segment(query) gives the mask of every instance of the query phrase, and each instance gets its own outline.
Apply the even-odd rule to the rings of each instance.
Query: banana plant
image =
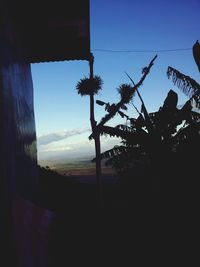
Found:
[[[129,126],[125,125],[119,125],[115,127],[103,126],[101,132],[101,134],[118,137],[122,140],[120,146],[115,146],[111,149],[101,154],[101,158],[106,160],[106,164],[112,166],[124,180],[124,177],[129,177],[129,179],[134,179],[134,173],[138,164],[143,166],[152,165],[155,163],[161,162],[161,159],[166,162],[170,159],[175,158],[180,156],[179,152],[183,150],[187,143],[192,143],[198,147],[200,138],[200,114],[192,110],[192,106],[189,100],[183,105],[181,109],[177,109],[178,95],[172,90],[170,90],[163,104],[157,112],[148,113],[149,115],[148,121],[142,113],[136,118],[128,118],[130,122]],[[154,135],[153,136],[148,126],[149,122],[149,118],[154,131]]]
[[[167,74],[168,78],[172,79],[172,82],[187,96],[188,96],[191,102],[194,102],[196,108],[200,109],[200,84],[194,80],[194,79],[189,76],[182,73],[174,68],[169,66],[167,70]],[[193,57],[199,71],[200,73],[200,45],[198,41],[196,41],[196,42],[193,46]]]

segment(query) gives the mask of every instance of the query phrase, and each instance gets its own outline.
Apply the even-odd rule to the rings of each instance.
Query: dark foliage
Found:
[[[151,191],[154,183],[157,187],[160,179],[164,185],[163,190],[172,190],[179,187],[186,189],[186,184],[191,182],[192,177],[188,174],[194,175],[195,167],[197,163],[197,159],[196,155],[200,147],[200,114],[196,112],[192,111],[191,101],[187,101],[181,109],[177,109],[178,96],[174,91],[170,90],[165,100],[163,105],[157,112],[149,113],[150,122],[153,130],[149,131],[145,117],[141,113],[136,119],[131,117],[129,126],[125,125],[119,125],[115,128],[106,126],[102,127],[101,132],[103,134],[120,137],[123,145],[114,147],[114,148],[102,153],[101,157],[107,159],[107,164],[111,165],[119,173],[122,182],[133,186],[136,191]]]
[[[97,190],[97,185],[94,183],[83,183],[74,181],[73,177],[61,175],[54,171],[49,168],[45,167],[38,166],[39,180],[39,189],[40,189],[38,202],[37,204],[41,207],[51,210],[57,214],[59,213],[65,216],[71,211],[85,211],[89,209],[93,211],[98,210],[99,206]],[[117,182],[110,184],[104,184],[103,193],[104,199],[103,208],[114,208],[126,207],[130,204],[127,198],[123,193],[122,189]]]
[[[118,89],[117,89],[121,97],[122,100],[123,98],[124,103],[129,103],[133,96],[132,91],[133,91],[133,87],[129,84],[124,84],[120,85]]]
[[[195,101],[196,107],[200,108],[200,86],[195,80],[188,76],[171,67],[168,67],[167,74],[168,78],[172,78],[173,83],[180,89],[181,89],[186,96],[188,96]]]
[[[168,78],[172,78],[173,83],[187,95],[189,99],[181,109],[177,109],[178,95],[172,90],[170,90],[167,97],[164,102],[163,106],[156,112],[152,113],[148,113],[143,100],[137,88],[142,84],[143,80],[149,72],[150,67],[156,57],[155,57],[148,67],[143,68],[142,73],[144,75],[140,82],[136,85],[129,75],[126,73],[133,84],[132,92],[137,92],[142,104],[140,112],[136,109],[139,114],[138,118],[130,118],[120,110],[121,104],[116,104],[102,120],[99,125],[99,131],[103,134],[120,137],[122,140],[122,146],[116,146],[112,149],[101,154],[101,157],[108,159],[107,163],[115,168],[121,177],[122,182],[129,184],[133,182],[134,188],[139,191],[144,190],[151,191],[149,185],[154,190],[158,192],[160,189],[160,181],[162,181],[164,190],[175,190],[182,189],[186,190],[193,187],[187,187],[187,183],[191,185],[196,175],[194,166],[197,164],[196,155],[200,147],[200,118],[199,113],[192,111],[193,102],[198,109],[200,108],[200,86],[195,80],[188,76],[171,67],[168,67],[167,74]],[[120,125],[116,128],[104,126],[105,122],[114,116],[118,112],[122,118],[126,117],[130,122],[130,127]],[[128,91],[127,86],[123,85],[118,90],[121,96],[121,103],[129,103],[132,96],[129,92],[131,91],[131,85]],[[193,47],[193,56],[199,69],[200,55],[200,47],[198,41]],[[140,181],[138,184],[134,181]]]
[[[200,108],[200,85],[195,80],[188,76],[171,67],[168,67],[167,74],[168,78],[171,78],[174,84],[178,86],[179,89],[182,90],[185,95],[190,97],[190,101],[193,102],[193,100],[197,108]],[[199,72],[200,70],[200,45],[198,41],[193,45],[193,56],[194,60],[197,65]]]
[[[78,92],[81,96],[89,95],[93,94],[92,95],[98,94],[99,90],[103,89],[102,88],[103,81],[102,81],[101,77],[96,75],[94,78],[85,78],[80,80],[76,86],[76,88]]]
[[[193,46],[193,56],[198,68],[198,69],[200,73],[200,45],[198,41],[198,39],[195,44]]]

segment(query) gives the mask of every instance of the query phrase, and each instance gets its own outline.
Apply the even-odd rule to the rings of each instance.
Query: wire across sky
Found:
[[[119,50],[103,49],[92,49],[92,51],[96,52],[100,52],[117,53],[153,53],[151,52],[158,53],[170,52],[187,51],[192,50],[192,48],[177,48],[175,49],[163,49],[147,50]]]

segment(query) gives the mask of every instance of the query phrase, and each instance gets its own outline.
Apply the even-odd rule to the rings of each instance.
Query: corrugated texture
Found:
[[[3,142],[0,149],[3,163],[2,170],[3,173],[1,177],[4,181],[4,189],[8,198],[17,191],[27,195],[27,196],[32,197],[37,190],[37,170],[36,166],[37,162],[36,153],[36,140],[35,125],[33,103],[33,87],[31,73],[30,64],[19,60],[19,55],[16,56],[7,38],[2,34],[0,34],[0,53],[1,57],[0,70],[1,112],[0,131]]]
[[[0,3],[0,153],[1,157],[0,164],[0,206],[1,210],[0,231],[0,246],[5,249],[1,258],[1,263],[6,262],[6,266],[16,266],[16,252],[14,250],[11,211],[12,207],[12,201],[17,193],[18,193],[30,200],[35,200],[37,196],[38,186],[36,147],[36,141],[35,126],[33,104],[33,88],[31,75],[30,64],[25,61],[19,47],[19,40],[13,29],[13,26],[9,16],[9,11],[6,7],[6,1],[1,0]]]
[[[89,13],[89,1],[83,0],[64,1],[56,0],[54,3],[46,0],[41,1],[7,0],[0,0],[0,153],[1,157],[0,164],[0,204],[2,219],[0,222],[0,246],[4,247],[4,252],[1,258],[1,262],[6,262],[6,266],[16,266],[15,256],[17,252],[13,250],[13,237],[11,211],[12,209],[12,201],[17,193],[27,200],[35,201],[37,196],[38,190],[37,158],[35,125],[33,103],[33,87],[31,74],[30,63],[49,61],[83,59],[88,59],[90,54]]]

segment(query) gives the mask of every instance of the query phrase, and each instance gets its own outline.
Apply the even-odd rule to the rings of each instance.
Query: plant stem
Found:
[[[100,134],[97,130],[97,129],[94,112],[94,95],[92,94],[90,94],[90,121],[92,130],[92,134],[94,137],[95,146],[96,160],[96,173],[97,187],[97,191],[98,203],[101,208],[102,205],[103,198],[102,189],[102,183],[101,160],[101,153],[100,138]],[[90,79],[93,79],[93,68],[94,58],[92,54],[91,53],[90,63],[89,61],[90,69]]]
[[[115,116],[115,115],[119,110],[125,103],[125,100],[123,99],[121,99],[115,106],[112,110],[112,111],[106,114],[96,126],[97,130],[100,132],[103,125],[107,122],[113,117]],[[157,57],[157,54],[150,62],[148,66],[147,68],[146,66],[146,70],[143,74],[143,75],[137,84],[135,84],[132,91],[132,96],[135,93],[142,84],[146,77],[149,73],[152,66],[153,66],[154,62]],[[94,137],[92,133],[89,137],[89,139],[95,138]]]

